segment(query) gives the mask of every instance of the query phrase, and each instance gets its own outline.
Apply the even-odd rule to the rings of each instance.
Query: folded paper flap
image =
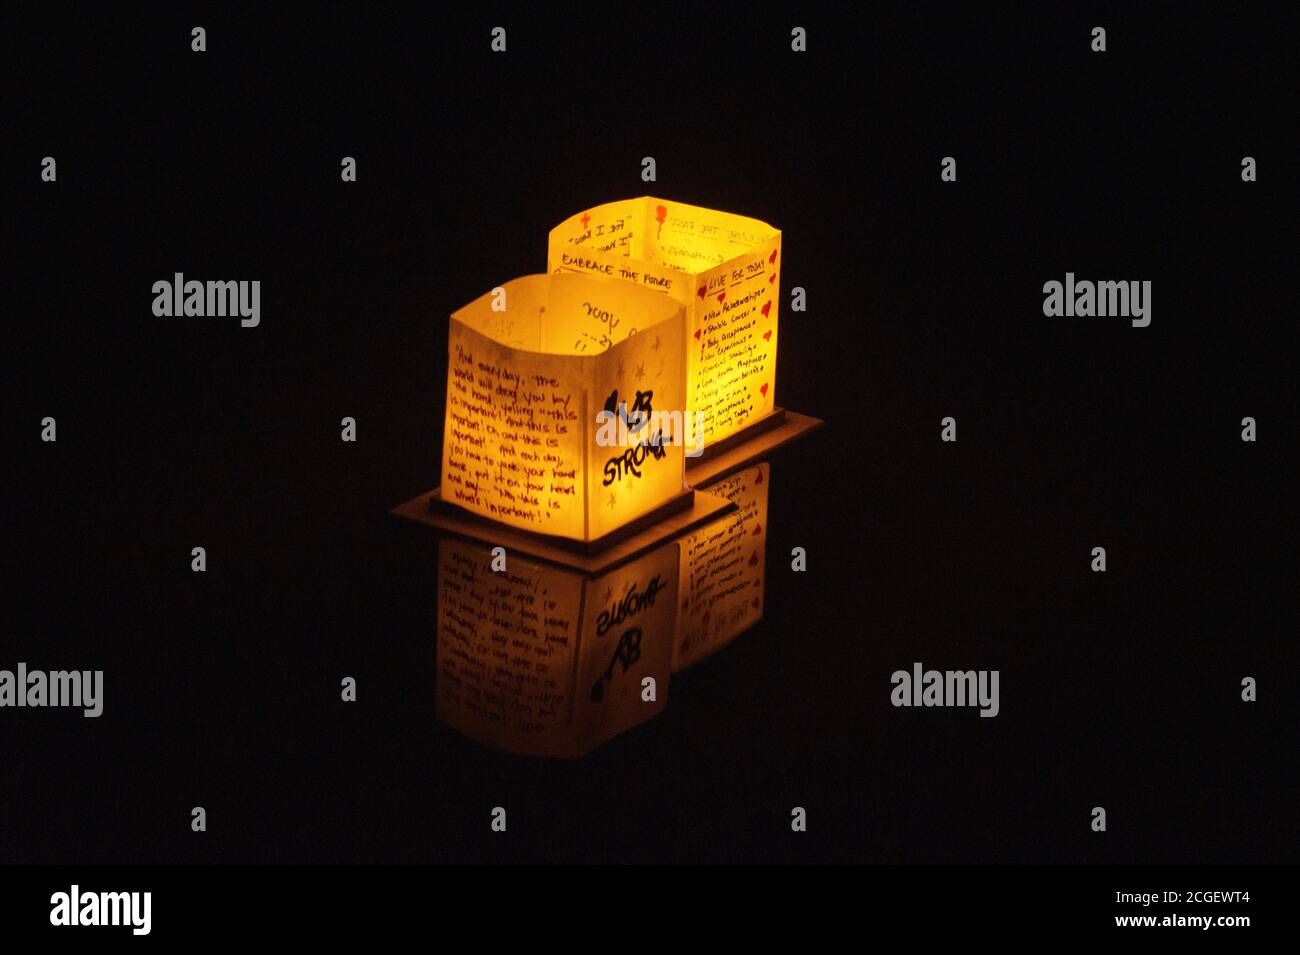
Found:
[[[670,298],[635,286],[581,274],[537,275],[519,277],[489,292],[453,313],[451,318],[490,340],[518,351],[561,356],[597,355],[637,334],[665,322],[684,322],[683,308]]]
[[[452,322],[458,322],[496,343],[526,352],[542,352],[542,324],[549,288],[546,276],[530,275],[515,279],[489,291],[451,314]]]
[[[757,219],[659,198],[646,196],[599,205],[570,217],[550,232],[549,269],[555,271],[569,267],[579,271],[597,271],[613,278],[616,258],[630,258],[689,275],[696,275],[764,246],[781,235],[779,230]]]
[[[749,217],[663,200],[647,199],[646,240],[642,256],[646,261],[689,273],[697,274],[731,262],[735,259],[764,247],[781,233],[766,223]]]
[[[644,239],[647,198],[613,201],[590,208],[569,217],[552,229],[549,235],[551,246],[563,245],[577,252],[640,258],[643,251],[640,244]]]
[[[543,327],[543,348],[556,354],[585,354],[598,353],[626,341],[633,335],[644,333],[665,322],[684,323],[684,311],[679,303],[661,294],[626,283],[571,274],[552,275],[546,323]]]

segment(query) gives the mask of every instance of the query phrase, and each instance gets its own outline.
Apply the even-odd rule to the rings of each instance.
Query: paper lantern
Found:
[[[758,220],[661,199],[642,197],[596,206],[566,220],[551,231],[548,248],[548,272],[597,275],[666,294],[687,308],[688,360],[687,409],[699,413],[705,447],[719,444],[772,416],[775,409],[775,377],[780,278],[780,231]]]
[[[680,543],[680,614],[673,660],[674,673],[720,650],[762,619],[764,602],[765,558],[768,524],[769,463],[764,462],[717,481],[704,489],[737,505],[734,512],[684,536]]]
[[[519,277],[451,315],[440,501],[526,532],[573,541],[598,542],[637,519],[649,520],[691,495],[684,487],[684,445],[693,439],[681,412],[686,402],[684,308],[672,298],[630,284],[574,274]]]
[[[673,542],[596,578],[511,555],[506,572],[493,572],[488,545],[449,537],[441,540],[438,559],[437,718],[481,743],[512,752],[536,756],[575,757],[662,711],[667,701],[677,616],[678,545]],[[654,679],[653,700],[647,699],[646,677]]]

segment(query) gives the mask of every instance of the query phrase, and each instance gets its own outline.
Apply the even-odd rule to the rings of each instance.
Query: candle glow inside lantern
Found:
[[[686,340],[684,308],[673,298],[626,283],[579,275],[526,275],[488,293],[451,315],[440,501],[517,529],[572,541],[594,542],[691,494],[684,489],[684,456],[692,437],[681,413],[686,401]]]
[[[650,197],[642,197],[599,205],[566,220],[551,230],[548,247],[548,272],[594,274],[663,293],[686,307],[688,358],[686,408],[698,413],[705,447],[733,437],[774,414],[776,342],[780,280],[780,231],[756,219]]]

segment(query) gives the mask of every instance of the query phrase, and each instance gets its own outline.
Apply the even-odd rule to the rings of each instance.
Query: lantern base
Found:
[[[438,487],[392,509],[391,514],[462,536],[478,540],[592,574],[598,573],[650,550],[654,547],[736,508],[734,504],[722,497],[705,492],[687,489],[663,505],[611,533],[591,542],[578,541],[516,529],[474,514],[444,500]]]
[[[770,414],[739,432],[708,447],[700,457],[687,459],[687,478],[692,485],[698,487],[709,484],[721,477],[754,463],[784,445],[825,424],[823,420],[778,408]]]
[[[699,456],[686,458],[686,466],[688,470],[697,467],[758,436],[781,425],[786,417],[786,410],[777,406],[767,415],[750,423],[740,430],[718,441],[706,445]]]

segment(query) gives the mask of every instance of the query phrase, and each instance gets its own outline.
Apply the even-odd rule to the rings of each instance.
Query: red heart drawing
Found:
[[[777,276],[774,272],[769,278],[769,284],[774,283],[777,277]]]
[[[759,470],[756,477],[755,481],[755,485],[763,484],[763,471]]]
[[[769,385],[765,382],[760,388],[761,394],[765,397],[767,393]]]
[[[726,296],[725,291],[718,294],[717,299],[718,302],[721,303],[725,300]]]
[[[698,341],[701,339],[702,329],[697,329],[694,334],[695,339]]]
[[[755,566],[758,564],[759,560],[757,552],[753,552],[749,561],[749,566]]]
[[[764,304],[760,311],[766,317],[769,315],[771,307],[772,302],[770,300]]]
[[[702,301],[706,294],[707,290],[706,286],[701,286],[697,291],[697,295]]]
[[[756,523],[755,528],[753,532],[753,536],[759,536],[761,533],[761,523]]]
[[[762,337],[766,340],[770,341],[771,336],[773,331],[769,330],[764,333]]]
[[[777,257],[778,249],[774,248],[768,260],[770,264],[774,264]]]

